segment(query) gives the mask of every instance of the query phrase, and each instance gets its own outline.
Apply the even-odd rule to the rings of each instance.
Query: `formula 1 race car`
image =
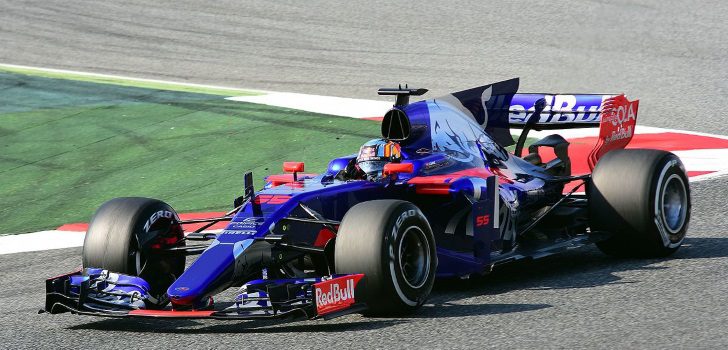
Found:
[[[265,188],[255,191],[251,172],[244,175],[244,193],[234,201],[234,209],[222,217],[182,221],[170,206],[159,200],[144,198],[117,198],[104,203],[92,218],[82,249],[83,270],[46,280],[45,311],[53,314],[65,312],[112,317],[159,317],[241,319],[302,317],[329,318],[351,313],[370,315],[403,314],[414,311],[426,301],[436,279],[486,274],[499,265],[523,259],[536,259],[593,242],[608,255],[662,258],[678,250],[684,239],[690,218],[691,199],[687,175],[681,162],[673,153],[646,149],[624,149],[635,130],[638,103],[616,94],[518,94],[518,78],[454,93],[438,98],[409,103],[410,96],[420,96],[428,90],[404,88],[379,89],[379,95],[396,95],[394,107],[385,114],[381,124],[382,138],[367,142],[357,153],[331,160],[326,170],[318,175],[304,173],[304,163],[284,162],[284,174],[267,176]],[[526,145],[529,130],[599,127],[599,140],[588,158],[591,174],[572,174],[568,143],[561,135],[551,135]],[[221,220],[229,222],[224,230],[213,234],[205,230]],[[213,302],[213,296],[224,292],[232,295],[227,303]],[[194,232],[184,232],[182,224],[206,223]],[[510,128],[524,129],[516,142],[511,136]],[[187,268],[186,257],[199,254]]]

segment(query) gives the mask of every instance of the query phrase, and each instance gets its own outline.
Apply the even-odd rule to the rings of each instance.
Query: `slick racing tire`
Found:
[[[690,219],[691,204],[689,183],[683,165],[677,156],[669,152],[646,149],[613,150],[599,160],[592,174],[592,181],[587,190],[592,231],[608,232],[612,234],[609,239],[596,243],[600,250],[609,255],[632,257],[663,257],[674,253],[681,245],[685,237]]]
[[[422,305],[428,297],[433,287],[437,265],[437,257],[434,237],[428,221],[419,209],[411,203],[399,200],[374,200],[355,205],[347,212],[342,221],[335,240],[334,263],[336,273],[341,274],[364,273],[362,300],[369,306],[366,315],[393,315],[410,313]]]
[[[127,197],[113,199],[103,204],[92,217],[85,239],[82,254],[83,266],[101,268],[114,272],[141,277],[149,283],[152,295],[162,303],[168,287],[185,269],[185,256],[161,255],[159,249],[184,245],[183,234],[177,213],[166,203],[154,199],[134,197]]]

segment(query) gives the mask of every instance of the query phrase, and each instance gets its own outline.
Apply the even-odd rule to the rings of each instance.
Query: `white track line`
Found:
[[[44,231],[29,233],[4,235],[0,236],[0,255],[24,252],[42,251],[47,250],[69,248],[79,247],[83,246],[85,236],[85,232],[73,231],[47,230],[49,231]],[[206,230],[202,233],[218,233],[222,231],[220,228],[216,230]]]
[[[0,236],[0,255],[6,254],[66,248],[79,247],[83,245],[85,232],[64,231],[51,230],[24,234],[8,235]]]
[[[118,75],[104,74],[69,70],[37,67],[0,63],[0,67],[12,68],[33,71],[74,75],[85,77],[103,78],[115,80],[123,80],[135,82],[139,82],[181,86],[197,88],[223,90],[238,91],[242,93],[248,92],[266,94],[270,91],[251,89],[244,89],[232,87],[212,85],[162,80],[141,78]]]
[[[362,118],[381,117],[388,110],[392,107],[392,103],[387,101],[382,101],[315,95],[292,93],[272,92],[265,95],[257,96],[251,96],[229,97],[228,100],[268,105],[306,111],[323,114],[354,118]]]

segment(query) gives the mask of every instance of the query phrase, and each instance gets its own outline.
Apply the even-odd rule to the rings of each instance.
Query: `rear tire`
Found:
[[[365,274],[363,293],[363,299],[368,307],[367,315],[393,315],[411,313],[425,302],[433,287],[437,265],[437,259],[434,236],[426,218],[416,206],[409,202],[397,200],[375,200],[357,204],[348,211],[342,221],[335,242],[335,271],[340,274],[348,274],[361,273]]]
[[[158,254],[158,250],[171,246],[180,246],[185,243],[179,241],[184,237],[177,213],[166,203],[154,199],[135,197],[115,198],[103,204],[96,212],[91,220],[84,242],[82,254],[83,266],[106,269],[113,272],[141,277],[150,283],[152,296],[162,301],[168,287],[185,269],[185,257]]]
[[[609,255],[636,257],[663,257],[674,253],[681,245],[686,234],[690,218],[691,205],[689,183],[683,165],[677,156],[669,152],[645,149],[613,150],[599,160],[592,174],[592,181],[587,190],[592,231],[603,231],[613,233],[610,238],[597,244],[600,250]]]

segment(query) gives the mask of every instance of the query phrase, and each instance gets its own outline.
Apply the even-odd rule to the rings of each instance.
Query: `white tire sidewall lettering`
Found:
[[[400,232],[403,232],[410,227],[402,225],[406,219],[412,216],[416,216],[425,219],[419,211],[413,209],[409,209],[401,213],[396,220],[393,229],[391,230],[389,239],[387,243],[388,247],[388,262],[390,275],[395,291],[402,302],[409,306],[417,306],[419,302],[418,300],[413,300],[405,294],[400,285],[399,277],[397,266],[398,262],[401,257],[398,257],[399,250],[394,248],[399,246],[401,235]],[[427,279],[426,279],[419,288],[423,286],[427,283]],[[428,269],[431,261],[427,261]],[[428,255],[430,248],[428,245]]]

